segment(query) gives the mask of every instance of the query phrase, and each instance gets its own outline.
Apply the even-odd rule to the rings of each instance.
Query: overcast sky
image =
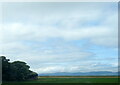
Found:
[[[104,71],[117,71],[118,61],[118,45],[117,47],[118,41],[118,3],[113,2],[109,3],[109,2],[100,3],[96,2],[96,3],[91,2],[84,3],[80,2],[76,3],[68,3],[70,2],[64,3],[53,3],[55,2],[48,3],[50,2],[42,3],[43,2],[35,3],[34,2],[28,3],[23,2],[21,3],[4,3],[0,4],[0,16],[2,16],[2,20],[0,26],[0,31],[2,36],[0,36],[1,41],[0,42],[1,55],[6,55],[7,58],[11,59],[11,61],[21,60],[27,62],[29,66],[30,65],[32,70],[39,73],[43,73],[64,72],[69,72]]]

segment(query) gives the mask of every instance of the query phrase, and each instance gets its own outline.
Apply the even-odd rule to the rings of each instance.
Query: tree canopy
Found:
[[[38,74],[28,69],[31,67],[27,65],[28,64],[22,61],[18,61],[10,62],[9,63],[10,59],[6,59],[6,57],[4,56],[0,56],[1,59],[2,57],[2,80],[5,81],[20,81],[32,79],[37,79],[38,75]]]

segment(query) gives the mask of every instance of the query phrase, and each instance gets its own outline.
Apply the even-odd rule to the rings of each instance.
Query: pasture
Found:
[[[41,77],[37,77],[39,78],[36,80],[31,80],[27,81],[17,82],[18,83],[118,83],[119,80],[118,77],[114,76],[45,76]],[[15,82],[8,82],[11,83],[17,83]]]

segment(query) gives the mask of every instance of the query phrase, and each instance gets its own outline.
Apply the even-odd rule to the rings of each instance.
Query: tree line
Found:
[[[6,59],[6,57],[4,56],[0,56],[0,57],[2,61],[2,81],[21,81],[28,80],[37,79],[38,75],[38,74],[28,69],[31,67],[27,65],[28,64],[22,61],[18,61],[10,62],[10,59]]]

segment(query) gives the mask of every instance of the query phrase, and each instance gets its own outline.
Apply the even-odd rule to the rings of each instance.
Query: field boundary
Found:
[[[120,76],[40,76],[37,78],[120,78]]]

